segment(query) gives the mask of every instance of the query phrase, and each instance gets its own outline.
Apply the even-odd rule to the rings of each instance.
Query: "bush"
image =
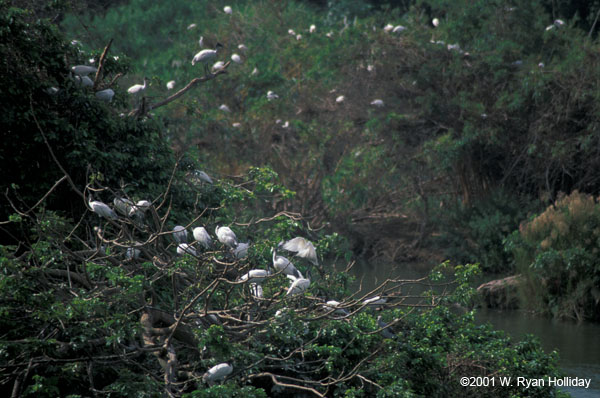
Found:
[[[600,282],[600,267],[596,261],[600,252],[600,204],[593,196],[575,191],[569,195],[561,194],[555,203],[550,206],[541,214],[529,221],[521,224],[518,231],[514,233],[507,242],[507,248],[513,252],[517,261],[517,267],[527,278],[527,291],[533,295],[534,302],[556,317],[580,320],[587,319],[600,320],[600,293],[598,289]]]

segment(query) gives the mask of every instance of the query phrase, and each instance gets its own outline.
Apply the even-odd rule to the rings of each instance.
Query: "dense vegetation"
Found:
[[[591,282],[583,277],[595,263],[596,238],[579,245],[579,225],[596,237],[595,217],[585,221],[582,213],[597,212],[595,201],[586,196],[561,197],[560,191],[592,192],[598,189],[597,162],[597,44],[571,22],[556,25],[541,2],[512,7],[507,1],[407,2],[401,7],[372,10],[363,2],[331,2],[326,10],[291,1],[235,2],[230,16],[212,2],[153,3],[134,0],[115,3],[99,16],[66,14],[55,4],[26,11],[0,0],[0,55],[2,104],[1,127],[2,245],[0,255],[0,386],[12,396],[301,396],[559,396],[550,388],[505,387],[464,389],[459,377],[495,375],[534,377],[557,375],[556,354],[545,354],[533,337],[514,344],[500,333],[473,323],[473,313],[453,314],[453,305],[471,305],[474,294],[468,283],[478,267],[443,265],[422,281],[386,281],[371,292],[353,292],[347,271],[354,252],[399,257],[422,247],[445,246],[489,270],[524,268],[532,281],[545,271],[543,305],[570,307],[580,318],[597,316],[597,269]],[[293,259],[311,287],[293,296],[281,271],[253,284],[240,278],[251,269],[265,269],[278,242],[301,234],[316,243],[320,265]],[[242,256],[220,244],[178,256],[172,230],[176,224],[187,227],[229,225],[250,248]],[[201,65],[189,65],[201,34],[206,45],[225,44],[221,61],[238,52],[243,62],[205,76]],[[101,218],[86,204],[91,197],[110,203],[116,197],[151,200],[145,216],[127,211],[113,219]],[[72,65],[92,63],[100,69],[89,89],[70,73]],[[227,361],[234,370],[222,383],[213,384],[204,377],[208,368]],[[556,198],[558,203],[505,240],[529,212]],[[145,76],[152,78],[149,88],[135,100],[125,90]],[[381,30],[387,22],[402,23],[406,29],[397,34]],[[110,87],[116,94],[110,103],[97,98],[95,93]],[[172,98],[164,83],[174,79],[181,95]],[[66,38],[47,17],[59,14]],[[363,301],[378,295],[387,302],[372,307]],[[199,170],[206,170],[215,180],[209,184]],[[430,22],[434,16],[442,21],[436,29]],[[279,94],[277,99],[266,98],[268,90]],[[568,301],[575,291],[582,302]],[[382,108],[370,103],[382,98]]]

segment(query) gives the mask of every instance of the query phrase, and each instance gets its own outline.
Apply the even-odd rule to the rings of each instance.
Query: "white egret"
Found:
[[[219,106],[219,110],[223,111],[224,112],[231,113],[231,111],[229,107],[227,105],[223,104]]]
[[[247,46],[246,46],[243,44],[239,44],[238,47],[238,49],[244,52],[246,52],[248,50]]]
[[[211,68],[211,71],[214,72],[218,71],[224,68],[224,64],[225,65],[223,61],[216,61]]]
[[[387,299],[383,298],[380,296],[374,296],[374,297],[366,299],[362,301],[362,304],[369,306],[376,306],[385,304],[387,301]]]
[[[298,40],[298,41],[302,39],[302,35],[301,34],[297,34],[299,35],[296,35],[296,40]]]
[[[197,257],[197,253],[195,249],[190,245],[186,243],[179,243],[177,247],[177,254],[181,256],[185,254],[190,254]]]
[[[203,381],[207,382],[210,385],[215,382],[220,381],[232,373],[233,367],[226,363],[221,363],[209,369],[203,376]]]
[[[94,83],[93,83],[92,79],[87,76],[83,76],[75,75],[74,78],[74,80],[78,86],[85,87],[92,87]]]
[[[144,83],[142,84],[136,84],[130,87],[127,91],[130,94],[137,95],[144,91],[146,89],[148,80],[145,76],[144,78]]]
[[[296,34],[294,30],[293,29],[289,29],[288,32],[289,35],[295,36]]]
[[[113,90],[109,88],[109,89],[102,90],[95,93],[95,96],[100,100],[106,102],[111,102],[115,94]]]
[[[175,86],[176,81],[172,80],[170,81],[166,84],[166,86],[168,90],[172,90]]]
[[[306,278],[298,278],[292,275],[287,275],[288,279],[290,279],[292,282],[286,293],[286,295],[293,295],[305,292],[307,290],[310,285],[310,280]]]
[[[132,208],[135,204],[130,200],[125,198],[115,197],[113,200],[113,205],[117,212],[124,216],[129,216]]]
[[[250,283],[250,291],[253,296],[257,298],[263,298],[263,289],[261,285],[256,283],[252,283],[251,285]]]
[[[188,24],[187,30],[191,30],[196,28],[198,26],[194,23],[193,23],[189,25]]]
[[[394,28],[394,26],[393,25],[388,23],[383,29],[385,32],[389,32],[393,30]]]
[[[438,27],[440,22],[438,18],[433,18],[432,20],[432,24],[434,27]]]
[[[258,74],[258,69],[255,67],[251,73],[251,76],[254,76]]]
[[[238,245],[237,237],[233,231],[228,227],[223,227],[217,226],[215,230],[215,234],[216,234],[219,241],[223,244],[231,248],[231,249],[235,249]]]
[[[280,97],[277,94],[270,90],[267,93],[267,99],[270,100],[278,99]]]
[[[293,252],[296,252],[295,256],[305,258],[312,262],[313,264],[317,265],[318,263],[317,255],[316,250],[312,242],[302,237],[296,237],[284,243],[280,243],[279,246],[286,250]]]
[[[253,269],[248,272],[240,277],[237,281],[244,282],[249,282],[256,283],[258,284],[263,282],[265,278],[266,278],[272,273],[268,270],[260,269]]]
[[[203,181],[210,184],[213,184],[213,181],[209,175],[205,172],[201,170],[197,170],[196,173],[195,173],[198,178]]]
[[[405,29],[406,31],[406,27],[405,27],[401,25],[397,25],[392,31],[394,33],[400,33],[404,31]]]
[[[102,217],[108,219],[117,220],[118,216],[109,206],[104,203],[100,201],[94,201],[90,195],[88,203],[90,210]]]
[[[331,38],[333,36],[333,32],[329,31],[331,32],[326,33],[326,37]]]
[[[546,65],[542,62],[541,61],[538,65],[539,68],[544,68],[545,66]]]
[[[232,13],[232,8],[229,6],[225,6],[223,10],[225,13],[231,15]]]
[[[345,96],[343,95],[341,95],[337,97],[336,100],[337,103],[341,103],[345,100]]]
[[[370,72],[374,71],[375,69],[374,65],[369,64],[367,67],[367,71]]]
[[[207,249],[212,246],[212,239],[205,228],[203,227],[197,227],[193,229],[193,233],[194,239],[200,243],[205,249]]]
[[[192,66],[199,62],[204,64],[205,73],[209,74],[208,73],[208,62],[216,57],[218,52],[219,48],[224,47],[219,43],[217,43],[214,49],[205,49],[199,52],[194,56],[192,62]]]
[[[447,47],[448,50],[451,51],[456,51],[461,52],[460,45],[458,44],[448,44]]]
[[[342,308],[337,308],[339,307],[341,303],[337,301],[333,300],[330,300],[326,302],[326,304],[322,307],[327,311],[333,311],[333,315],[341,316],[345,316],[350,315],[348,311]]]
[[[313,25],[310,25],[309,31],[311,34],[316,32],[316,25],[312,24]]]
[[[71,68],[72,72],[80,76],[86,76],[90,74],[91,73],[95,73],[97,72],[97,68],[91,66],[81,65],[76,65]]]
[[[278,271],[280,271],[287,275],[291,275],[297,278],[303,278],[302,274],[299,271],[290,260],[285,257],[278,255],[276,248],[272,248],[273,256],[272,255],[273,267]]]
[[[384,105],[384,104],[383,100],[379,99],[374,99],[370,104],[377,107],[383,107]]]
[[[233,251],[234,256],[238,259],[242,259],[248,255],[248,250],[250,245],[247,241],[246,243],[240,242],[242,243],[238,243],[238,245]]]
[[[237,122],[234,122],[232,125],[232,127],[237,128],[241,128],[242,124],[241,126],[241,123]]]
[[[553,22],[556,27],[558,27],[562,26],[566,23],[564,21],[560,19],[557,19]]]
[[[91,58],[87,61],[91,64],[94,64],[95,63],[95,59],[93,58]]]
[[[180,225],[178,225],[173,228],[173,237],[177,244],[178,243],[187,243],[188,232],[187,232],[186,228]]]
[[[150,208],[152,204],[149,201],[145,200],[140,200],[133,206],[132,207],[129,213],[129,216],[134,216],[143,217],[144,213]]]
[[[289,126],[289,121],[285,121],[283,125],[282,123],[282,128],[288,128]]]
[[[233,62],[240,64],[243,62],[240,56],[239,55],[234,53],[235,54],[232,54],[231,58]]]

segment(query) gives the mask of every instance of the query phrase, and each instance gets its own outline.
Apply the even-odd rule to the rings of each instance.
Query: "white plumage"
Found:
[[[312,33],[316,32],[316,25],[312,24],[311,26],[310,24],[309,32]]]
[[[322,307],[327,311],[333,311],[332,315],[343,316],[349,315],[348,311],[342,308],[337,308],[339,307],[341,303],[337,301],[333,300],[330,300],[326,302],[326,304]]]
[[[395,27],[391,24],[387,24],[383,29],[385,32],[389,32],[393,30],[394,28]]]
[[[341,95],[337,97],[336,100],[337,103],[341,103],[345,100],[345,96],[343,95]]]
[[[280,97],[277,94],[270,90],[267,93],[267,99],[270,100],[278,99]]]
[[[292,282],[286,293],[286,295],[293,295],[301,293],[303,293],[307,290],[310,285],[310,280],[305,278],[296,278],[295,276],[291,275],[287,275],[288,279],[290,279]]]
[[[230,113],[231,111],[229,107],[227,105],[223,104],[219,106],[219,110],[220,110],[224,112]]]
[[[225,13],[231,15],[232,13],[232,8],[229,6],[225,6],[223,10],[224,10]]]
[[[204,64],[205,73],[208,73],[208,62],[216,57],[219,49],[219,48],[223,46],[219,43],[217,43],[214,49],[206,49],[202,50],[195,55],[192,60],[192,66],[200,62]]]
[[[115,94],[113,90],[109,88],[109,89],[102,90],[95,93],[95,96],[100,100],[106,102],[111,102]]]
[[[193,247],[186,243],[179,243],[177,247],[177,254],[181,256],[185,254],[190,254],[194,256],[198,255],[196,251]]]
[[[207,249],[212,246],[212,239],[205,228],[203,227],[197,227],[193,229],[193,233],[194,239],[200,243],[205,249]]]
[[[113,205],[117,212],[124,216],[129,216],[131,210],[134,205],[134,203],[130,200],[125,198],[115,197],[113,200]]]
[[[362,304],[372,306],[382,305],[386,303],[387,301],[387,299],[383,298],[380,296],[374,296],[374,297],[363,300]]]
[[[137,216],[141,217],[151,206],[152,205],[150,201],[144,200],[140,200],[133,206],[131,208],[129,212],[129,216]]]
[[[176,242],[177,243],[181,244],[182,243],[187,243],[188,232],[187,231],[184,226],[178,225],[173,228],[173,237]]]
[[[379,99],[374,99],[370,104],[377,107],[383,107],[384,105],[384,104],[383,100]]]
[[[223,380],[227,376],[232,373],[233,367],[226,363],[221,363],[211,368],[203,375],[203,379],[205,382],[212,383]]]
[[[432,24],[434,27],[438,27],[440,22],[439,23],[439,19],[437,18],[433,18],[432,23]]]
[[[318,264],[317,254],[313,243],[302,237],[297,237],[279,245],[284,249],[292,252],[296,252],[295,256],[305,258],[312,262],[314,265]]]
[[[196,176],[201,180],[207,183],[212,184],[213,184],[213,181],[209,175],[205,172],[201,170],[197,170],[199,171],[196,171]]]
[[[238,243],[238,245],[233,251],[234,256],[238,259],[242,259],[248,255],[249,243]]]
[[[217,226],[215,230],[215,234],[216,234],[219,241],[223,244],[231,248],[231,249],[235,249],[238,245],[237,237],[233,231],[228,227],[223,227]]]
[[[100,201],[94,201],[90,198],[88,203],[91,210],[98,215],[107,219],[117,220],[118,216],[109,206],[104,203]]]
[[[297,278],[303,278],[302,274],[299,271],[290,260],[285,257],[277,255],[277,252],[275,248],[273,248],[273,258],[272,256],[273,263],[273,267],[278,271],[280,271],[287,275],[291,275]]]
[[[266,277],[267,278],[270,274],[270,271],[262,269],[253,269],[239,278],[239,281],[243,282],[262,283]]]
[[[242,63],[242,61],[241,57],[237,54],[233,53],[235,54],[232,54],[231,58],[233,62],[240,64]]]
[[[219,61],[215,63],[214,63],[211,69],[214,72],[218,71],[222,69],[223,69],[224,65],[225,65],[223,61]]]
[[[147,85],[147,79],[148,78],[144,77],[144,83],[142,84],[136,84],[130,87],[127,91],[129,94],[133,94],[136,95],[142,92],[146,89]]]
[[[172,90],[175,86],[176,81],[172,80],[170,81],[166,84],[166,86],[168,90]]]
[[[404,26],[400,25],[399,25],[395,27],[394,28],[392,31],[394,33],[400,33],[407,29]]]

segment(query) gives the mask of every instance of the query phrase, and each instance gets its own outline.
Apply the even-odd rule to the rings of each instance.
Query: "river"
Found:
[[[561,388],[575,398],[583,398],[600,397],[600,324],[590,323],[585,322],[578,324],[571,322],[557,321],[542,317],[534,316],[523,311],[515,310],[502,311],[482,309],[477,309],[476,314],[476,322],[481,323],[491,322],[495,329],[504,331],[515,340],[520,340],[527,334],[532,334],[538,337],[545,351],[550,352],[556,350],[559,354],[559,364],[565,376],[584,378],[591,378],[590,388]],[[410,264],[399,264],[392,267],[386,264],[371,265],[365,262],[358,262],[352,269],[352,274],[362,281],[363,291],[368,291],[387,279],[391,277],[399,279],[415,279],[428,275],[428,269]]]

